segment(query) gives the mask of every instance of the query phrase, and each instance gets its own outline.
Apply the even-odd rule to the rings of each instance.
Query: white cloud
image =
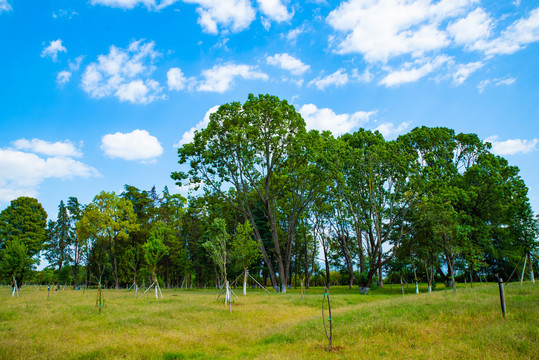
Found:
[[[261,12],[273,20],[279,22],[287,21],[291,19],[293,14],[288,12],[287,8],[282,3],[280,0],[258,0],[258,2]]]
[[[35,154],[11,149],[0,149],[0,203],[12,200],[19,196],[37,196],[39,186],[44,180],[49,178],[70,179],[77,177],[87,178],[99,176],[98,171],[92,167],[79,161],[63,156],[57,156],[42,158]]]
[[[524,48],[527,44],[539,41],[539,8],[532,10],[529,17],[525,19],[520,19],[516,21],[503,31],[501,33],[499,37],[491,40],[478,40],[471,48],[475,50],[484,51],[486,55],[512,54]]]
[[[12,9],[11,5],[6,1],[8,0],[0,0],[0,13],[4,12],[5,11],[7,12],[12,10]]]
[[[65,71],[60,71],[57,75],[57,83],[60,85],[64,85],[70,81],[72,73],[69,71],[67,71],[63,70]]]
[[[219,109],[219,105],[216,105],[209,109],[206,113],[202,121],[199,122],[193,127],[189,130],[185,132],[180,140],[175,146],[180,147],[187,143],[193,142],[195,131],[199,131],[205,128],[206,128],[209,123],[210,117],[211,114],[215,112]]]
[[[299,27],[291,30],[285,35],[282,35],[287,41],[293,44],[297,41],[298,36],[306,32],[306,28],[305,25],[303,25]]]
[[[62,40],[60,39],[56,39],[58,40],[50,41],[49,46],[45,47],[41,53],[41,57],[49,57],[55,62],[57,61],[58,53],[61,52],[67,52],[67,50],[62,44]]]
[[[261,80],[268,81],[268,75],[251,66],[246,65],[226,64],[224,65],[217,65],[210,69],[204,70],[202,73],[204,80],[199,83],[198,88],[199,91],[205,91],[222,93],[230,89],[236,76],[248,80]]]
[[[440,55],[433,59],[420,59],[413,63],[405,63],[403,67],[399,70],[389,72],[380,82],[381,85],[385,85],[387,87],[397,86],[405,83],[414,82],[436,70],[446,63],[452,60],[451,58],[445,55]]]
[[[360,74],[357,69],[353,69],[352,74],[352,78],[353,78],[358,81],[363,83],[367,83],[371,82],[374,77],[373,73],[372,75],[369,69],[367,69],[362,73]]]
[[[281,68],[289,71],[295,75],[301,75],[307,71],[311,67],[305,64],[300,60],[286,53],[276,54],[273,56],[268,56],[266,59],[267,63],[271,65],[277,66]]]
[[[492,153],[503,156],[504,155],[512,155],[520,153],[525,154],[530,152],[537,151],[537,146],[539,143],[539,139],[535,138],[531,140],[523,139],[511,139],[503,141],[499,141],[499,136],[492,136],[484,140],[492,144]]]
[[[229,29],[236,32],[246,29],[255,18],[255,12],[249,0],[182,0],[185,2],[199,5],[196,11],[199,15],[198,23],[201,25],[204,31],[213,34],[218,34],[218,25],[222,28]]]
[[[346,85],[349,81],[349,77],[344,68],[341,68],[335,72],[325,77],[318,77],[311,81],[308,85],[313,85],[317,87],[317,89],[322,90],[331,85],[338,86],[336,87]]]
[[[139,5],[143,5],[147,7],[147,8],[151,8],[156,6],[155,0],[92,0],[89,2],[93,5],[101,5],[111,7],[122,8],[127,9],[131,9]]]
[[[478,89],[479,93],[483,93],[486,87],[490,85],[498,86],[505,85],[509,86],[510,85],[514,84],[516,82],[516,78],[508,77],[506,78],[486,79],[482,81],[478,84]]]
[[[52,15],[54,19],[63,18],[71,19],[75,16],[78,15],[78,12],[73,10],[69,10],[61,9],[57,11],[59,12],[53,12],[53,15]]]
[[[421,54],[428,51],[438,50],[450,44],[450,40],[444,30],[438,29],[441,22],[464,13],[476,0],[442,0],[434,3],[430,0],[350,0],[344,2],[327,16],[327,21],[335,30],[343,33],[337,40],[337,52],[344,54],[351,53],[361,53],[368,62],[385,62],[394,57],[407,54]]]
[[[376,127],[373,131],[379,131],[384,137],[385,138],[391,138],[401,134],[406,130],[409,128],[410,124],[409,122],[402,122],[401,124],[396,127],[393,123],[384,123]]]
[[[119,85],[114,95],[121,101],[126,101],[135,104],[147,104],[159,99],[165,98],[163,96],[159,95],[161,88],[158,82],[151,79],[146,79],[145,81],[138,79],[130,82]]]
[[[470,75],[474,72],[481,68],[484,64],[481,62],[470,62],[472,63],[462,64],[458,65],[457,68],[455,72],[452,76],[454,85],[458,86],[463,84]]]
[[[113,158],[120,158],[125,160],[149,162],[153,161],[163,153],[163,149],[157,138],[151,135],[145,130],[141,130],[137,129],[129,133],[123,133],[119,132],[112,134],[103,135],[101,148],[108,157]]]
[[[497,79],[495,80],[495,84],[496,86],[505,85],[511,85],[515,83],[517,79],[510,77],[503,79]]]
[[[128,9],[132,9],[140,5],[145,6],[149,10],[158,11],[171,5],[179,1],[180,0],[163,0],[159,1],[153,0],[92,0],[89,2],[93,5],[101,5],[116,8]]]
[[[108,54],[104,55],[99,55],[96,62],[90,63],[86,68],[82,76],[82,87],[92,98],[102,98],[108,96],[115,96],[122,101],[126,101],[137,104],[146,104],[165,97],[161,94],[162,89],[158,82],[149,77],[155,68],[153,64],[156,58],[162,55],[154,49],[155,42],[132,41],[127,49],[122,49],[112,45]]]
[[[71,72],[78,71],[82,62],[84,58],[84,56],[79,56],[73,60],[70,60],[69,63],[69,68]]]
[[[455,43],[459,45],[470,45],[481,39],[485,39],[489,36],[492,26],[492,21],[486,12],[482,8],[478,8],[471,12],[464,18],[462,18],[448,25],[447,29],[454,38]]]
[[[186,87],[190,89],[195,83],[195,79],[191,78],[186,78],[180,68],[171,68],[167,73],[167,81],[168,89],[177,91],[185,89]]]
[[[35,138],[31,140],[23,139],[19,139],[13,142],[14,147],[19,150],[26,150],[30,151],[34,153],[38,153],[43,154],[48,156],[71,157],[82,157],[82,152],[78,149],[75,146],[71,141],[67,140],[60,142],[56,142],[52,143],[39,139]]]
[[[331,131],[333,135],[337,136],[348,133],[369,121],[370,117],[377,113],[374,111],[367,112],[363,111],[359,111],[352,114],[336,114],[331,108],[323,108],[319,109],[315,104],[306,104],[301,107],[299,111],[306,122],[306,126],[308,130],[314,129],[323,131],[327,130]]]

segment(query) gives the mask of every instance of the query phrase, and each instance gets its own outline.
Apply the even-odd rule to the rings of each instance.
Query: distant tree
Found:
[[[48,239],[45,245],[45,257],[49,263],[56,266],[59,274],[62,270],[63,266],[68,264],[71,260],[71,248],[74,238],[74,233],[67,209],[63,201],[61,201],[58,208],[58,213],[57,220],[55,221],[50,220],[48,226]],[[58,284],[58,288],[60,285],[60,278],[57,276]]]
[[[230,237],[226,229],[226,223],[224,219],[220,218],[216,218],[210,225],[207,233],[208,240],[202,244],[220,271],[223,281],[226,282],[227,278],[227,263],[228,259],[227,254],[227,247]]]
[[[29,256],[27,246],[19,239],[8,240],[6,247],[0,254],[0,269],[3,279],[11,282],[16,279],[18,287],[21,286],[25,275],[32,269],[32,266],[36,261]]]
[[[257,241],[253,239],[253,228],[249,222],[245,222],[244,224],[238,224],[236,228],[236,232],[231,241],[231,251],[232,257],[238,260],[242,267],[244,272],[243,295],[246,295],[247,279],[247,273],[248,269],[261,255],[259,246]]]
[[[165,224],[161,222],[157,222],[157,223],[153,225],[150,235],[146,243],[143,245],[144,257],[148,266],[148,269],[151,274],[152,278],[152,283],[157,280],[157,270],[158,262],[168,253],[169,249],[164,243],[165,234],[167,230]]]
[[[21,269],[28,269],[33,264],[38,262],[38,255],[43,248],[47,237],[46,227],[47,225],[47,214],[41,205],[36,199],[27,197],[20,197],[10,202],[9,206],[0,213],[0,256],[4,259],[10,259],[10,270],[6,275],[9,277],[15,276],[18,284],[22,284],[25,272]],[[26,253],[26,257],[22,256]]]
[[[136,222],[136,216],[134,212],[132,203],[126,199],[118,197],[114,192],[108,193],[104,191],[97,195],[94,199],[85,209],[84,214],[78,224],[77,231],[86,238],[92,238],[96,241],[105,242],[107,250],[112,261],[112,265],[114,276],[115,287],[119,290],[118,263],[118,254],[124,246],[128,236],[129,232],[137,230],[139,226]]]
[[[79,266],[83,260],[87,245],[83,238],[79,237],[76,231],[76,224],[81,218],[84,210],[84,206],[80,203],[76,197],[69,197],[67,203],[67,207],[69,215],[70,224],[72,231],[72,239],[71,243],[72,249],[73,278],[73,288],[76,289],[78,284]]]

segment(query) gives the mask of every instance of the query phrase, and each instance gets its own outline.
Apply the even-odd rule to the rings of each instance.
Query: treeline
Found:
[[[5,282],[15,277],[21,283],[40,253],[44,253],[52,268],[33,274],[36,282],[107,284],[116,288],[159,280],[164,288],[186,284],[199,287],[219,285],[248,272],[259,282],[283,292],[291,285],[323,285],[326,281],[368,288],[385,277],[391,281],[421,279],[433,287],[436,281],[454,282],[457,277],[478,281],[482,275],[492,280],[495,273],[507,280],[526,254],[529,265],[537,266],[539,223],[529,204],[526,185],[520,177],[518,168],[490,152],[490,145],[473,134],[457,134],[449,128],[416,128],[392,141],[386,141],[380,133],[362,129],[336,138],[329,132],[307,131],[304,121],[291,105],[270,95],[250,96],[244,104],[236,102],[223,105],[211,116],[208,126],[195,134],[193,141],[178,149],[180,168],[171,175],[179,186],[189,186],[193,191],[188,199],[168,191],[142,190],[127,185],[121,194],[102,192],[89,204],[81,205],[74,197],[60,203],[57,221],[46,224],[46,214],[35,199],[19,198],[0,214],[0,241],[1,273]]]

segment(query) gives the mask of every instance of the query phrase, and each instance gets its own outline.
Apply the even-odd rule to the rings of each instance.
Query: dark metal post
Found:
[[[497,280],[498,280],[500,297],[502,313],[503,313],[503,317],[505,318],[506,314],[505,299],[504,294],[503,281],[499,276],[498,278],[498,274],[496,274]]]

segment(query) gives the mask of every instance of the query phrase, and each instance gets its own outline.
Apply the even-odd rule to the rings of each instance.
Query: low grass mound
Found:
[[[47,301],[47,290],[34,291],[31,287],[23,287],[20,297],[12,297],[7,288],[0,289],[0,359],[102,359],[109,358],[142,359],[364,359],[539,359],[539,286],[526,283],[506,285],[507,318],[502,318],[497,284],[474,285],[474,289],[459,287],[456,293],[446,289],[425,294],[425,287],[419,295],[410,286],[403,299],[400,286],[386,286],[367,295],[359,295],[357,288],[332,287],[330,291],[333,314],[335,352],[324,351],[327,344],[321,318],[322,288],[308,289],[303,301],[298,289],[284,294],[267,294],[261,290],[252,290],[234,302],[231,315],[222,300],[216,301],[217,292],[208,290],[163,290],[164,299],[157,300],[148,294],[136,300],[132,290],[104,290],[105,305],[100,315],[95,306],[97,290],[79,291],[68,290],[53,292]]]

